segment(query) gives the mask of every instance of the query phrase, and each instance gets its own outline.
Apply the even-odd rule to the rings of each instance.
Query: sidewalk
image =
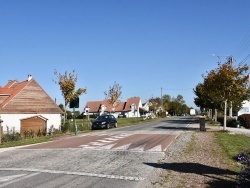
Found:
[[[228,127],[225,129],[231,132],[239,134],[243,134],[250,137],[250,129],[240,128],[230,128]]]
[[[250,129],[240,128],[225,127],[227,128],[225,129],[231,133],[239,134],[243,134],[250,137]],[[206,130],[209,131],[218,130],[216,131],[223,130],[223,126],[217,126],[205,125]],[[200,124],[198,123],[196,124],[192,124],[187,127],[196,128],[198,130],[200,128]]]

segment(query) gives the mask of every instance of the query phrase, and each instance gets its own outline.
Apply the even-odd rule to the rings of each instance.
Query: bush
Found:
[[[61,131],[64,133],[69,131],[69,122],[65,122],[67,123],[61,125]]]
[[[237,178],[236,185],[237,188],[243,188],[250,187],[250,148],[249,150],[242,152],[237,156],[237,161],[242,164],[244,165],[244,166],[241,171],[240,174]]]
[[[2,137],[2,141],[1,139],[2,143],[7,142],[13,141],[17,141],[22,139],[20,133],[14,133],[10,134],[4,134]]]
[[[29,138],[34,138],[35,136],[34,130],[25,130],[23,135],[24,139]]]
[[[243,114],[239,116],[238,119],[240,121],[240,125],[248,129],[250,129],[250,114]]]
[[[159,111],[157,114],[157,116],[161,118],[165,118],[166,116],[166,112],[164,111]]]
[[[238,124],[235,118],[227,117],[227,122],[226,120],[227,126],[228,127],[232,127],[236,128]],[[223,126],[224,126],[224,116],[218,116],[217,119],[218,122]]]

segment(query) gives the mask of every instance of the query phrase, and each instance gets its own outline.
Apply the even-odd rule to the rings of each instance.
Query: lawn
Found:
[[[151,119],[145,120],[144,120],[141,118],[117,118],[118,127],[130,126],[147,121],[152,121]],[[76,119],[76,124],[79,132],[88,132],[92,131],[91,128],[91,120],[94,120],[92,119]],[[74,125],[74,124],[73,120],[68,120],[66,123],[66,124],[68,127],[67,129],[71,132],[75,132]]]
[[[235,159],[239,153],[248,149],[250,149],[250,137],[240,134],[232,134],[224,131],[220,131],[215,134],[218,142],[225,151],[230,158]]]

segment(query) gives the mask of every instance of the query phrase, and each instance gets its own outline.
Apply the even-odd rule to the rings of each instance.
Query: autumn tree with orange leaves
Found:
[[[218,63],[218,68],[215,69],[208,72],[207,76],[203,76],[204,80],[204,83],[199,83],[194,90],[194,94],[199,94],[195,100],[196,104],[200,102],[199,106],[203,106],[206,108],[211,108],[212,105],[217,108],[223,106],[224,110],[224,130],[226,129],[226,125],[227,111],[228,103],[231,102],[238,109],[240,109],[243,101],[249,99],[248,80],[248,76],[247,72],[249,68],[247,64],[240,64],[236,67],[233,66],[232,58],[230,57],[224,64]]]
[[[111,111],[115,111],[116,106],[117,106],[120,101],[119,99],[120,99],[122,92],[121,90],[122,86],[121,86],[117,83],[115,82],[113,86],[112,87],[110,86],[108,91],[105,91],[104,93],[105,97],[111,105],[112,107]]]
[[[66,113],[66,107],[69,103],[72,100],[77,98],[81,95],[87,92],[86,88],[83,88],[75,89],[76,84],[78,75],[76,73],[75,75],[75,70],[72,71],[72,73],[68,73],[66,70],[64,74],[58,73],[56,69],[54,71],[54,75],[56,76],[56,80],[53,81],[60,86],[60,90],[61,90],[65,105],[64,118],[64,123],[65,125]]]

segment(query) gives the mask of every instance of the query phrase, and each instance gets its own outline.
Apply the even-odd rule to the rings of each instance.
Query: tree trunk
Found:
[[[216,123],[217,121],[217,109],[215,109],[214,120]]]
[[[223,130],[226,130],[226,126],[227,116],[227,100],[225,100],[224,103],[225,103],[224,112],[224,123]]]
[[[213,115],[212,117],[212,109],[209,109],[209,119],[212,119]]]
[[[230,101],[230,105],[229,114],[230,117],[233,117],[232,112],[232,101]]]
[[[64,112],[63,125],[65,125],[66,117],[67,113],[66,112],[66,101],[64,101]]]

